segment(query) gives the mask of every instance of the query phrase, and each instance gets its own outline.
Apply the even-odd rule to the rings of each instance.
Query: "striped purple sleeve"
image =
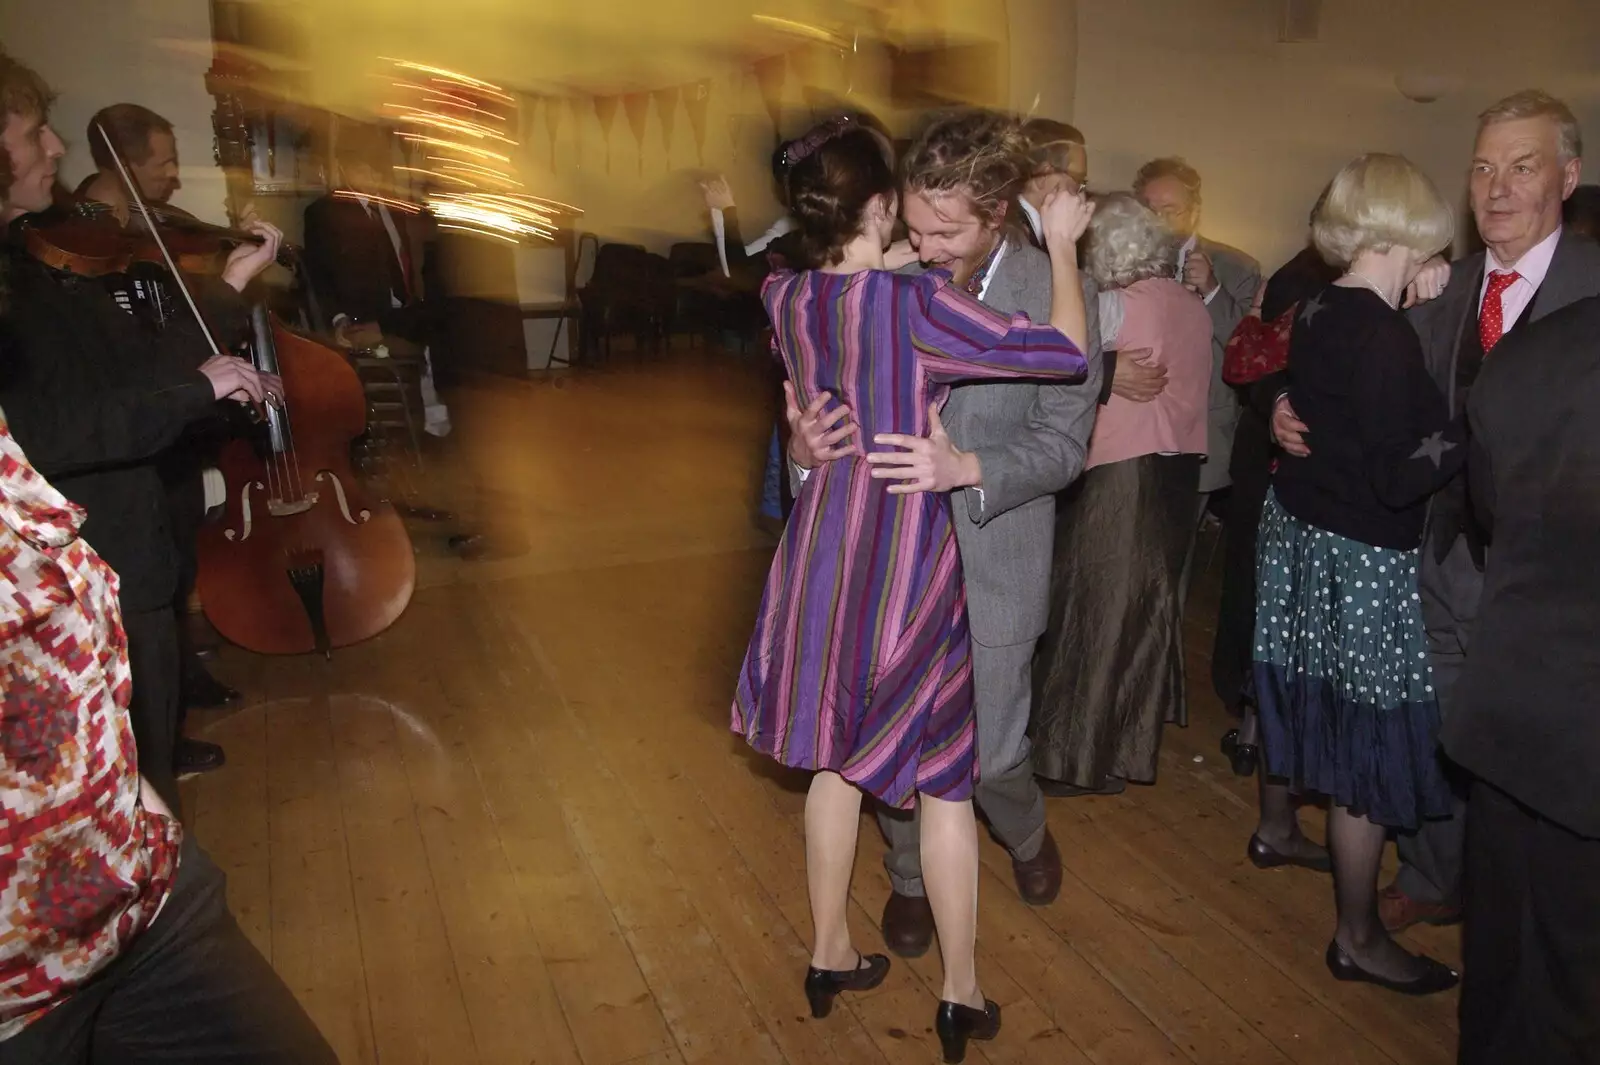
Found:
[[[943,382],[1000,378],[1049,378],[1077,382],[1087,376],[1087,361],[1077,347],[1058,330],[1047,324],[1034,324],[1024,315],[1005,316],[950,285],[950,275],[941,269],[910,280],[904,306],[918,359],[932,380]]]

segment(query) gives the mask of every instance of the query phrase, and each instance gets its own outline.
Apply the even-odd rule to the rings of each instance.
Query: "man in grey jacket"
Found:
[[[1086,279],[1089,376],[1074,386],[1007,381],[956,386],[928,438],[883,437],[869,443],[885,449],[868,455],[878,475],[914,491],[953,491],[956,530],[965,574],[971,631],[979,761],[978,805],[994,834],[1011,853],[1019,894],[1030,904],[1045,905],[1060,892],[1061,854],[1045,824],[1044,798],[1033,775],[1027,732],[1031,708],[1031,665],[1035,642],[1046,626],[1056,493],[1076,479],[1082,469],[1102,384],[1095,295]],[[953,282],[998,311],[1047,322],[1051,317],[1051,260],[1025,238],[1015,196],[1029,173],[1025,142],[1015,121],[990,112],[962,111],[935,120],[905,158],[904,214],[921,266],[951,270]],[[882,915],[887,946],[903,956],[918,957],[932,945],[933,920],[922,882],[916,817],[883,811],[879,820],[891,844],[886,863],[894,890]],[[821,403],[802,413],[791,406],[794,440],[790,456],[802,470],[856,448],[849,412],[839,407],[820,418]]]
[[[1134,193],[1145,205],[1158,214],[1181,240],[1176,277],[1204,301],[1213,323],[1213,372],[1208,411],[1208,456],[1201,473],[1200,490],[1202,498],[1229,485],[1229,460],[1240,411],[1238,394],[1221,378],[1226,344],[1251,307],[1261,283],[1259,264],[1244,252],[1201,236],[1201,175],[1180,157],[1156,159],[1141,167],[1134,181]]]

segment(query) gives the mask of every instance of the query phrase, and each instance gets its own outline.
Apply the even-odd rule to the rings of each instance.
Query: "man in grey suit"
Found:
[[[1213,377],[1209,392],[1208,453],[1200,478],[1201,507],[1207,495],[1230,485],[1229,461],[1239,414],[1239,396],[1221,377],[1227,341],[1251,308],[1261,283],[1260,265],[1246,253],[1200,236],[1202,182],[1200,174],[1183,159],[1171,157],[1150,161],[1138,170],[1133,190],[1138,199],[1158,215],[1181,239],[1176,277],[1205,302],[1213,324]]]
[[[1581,299],[1600,294],[1600,246],[1562,227],[1562,204],[1577,186],[1581,175],[1581,134],[1568,106],[1542,92],[1527,91],[1500,101],[1480,116],[1470,178],[1471,211],[1486,249],[1454,263],[1443,295],[1410,311],[1430,372],[1456,415],[1463,410],[1478,371],[1500,339]],[[1431,502],[1420,575],[1423,612],[1442,715],[1447,723],[1465,694],[1456,687],[1469,651],[1483,585],[1484,540],[1472,519],[1464,475],[1442,489]],[[1465,828],[1459,800],[1454,818],[1427,823],[1417,834],[1399,838],[1401,869],[1379,899],[1384,925],[1394,932],[1417,923],[1448,924],[1461,919]],[[1307,454],[1306,430],[1283,398],[1274,409],[1273,436],[1290,453]]]
[[[929,438],[884,437],[871,443],[894,450],[868,454],[879,475],[917,491],[954,491],[956,530],[964,567],[971,632],[979,762],[978,807],[1011,856],[1019,892],[1029,904],[1046,905],[1060,892],[1061,854],[1046,826],[1044,799],[1034,776],[1027,732],[1031,708],[1031,665],[1035,642],[1046,626],[1056,494],[1081,473],[1102,385],[1095,294],[1085,279],[1089,375],[1080,385],[1044,385],[1028,382],[976,383],[955,387]],[[996,310],[1047,322],[1051,316],[1051,260],[1024,237],[1015,197],[1029,170],[1014,121],[991,112],[963,111],[939,118],[924,132],[905,158],[904,215],[922,267],[950,269],[954,282]],[[882,918],[886,944],[901,956],[919,957],[932,943],[933,921],[922,883],[916,817],[883,811],[879,819],[891,846],[885,862],[894,888]],[[791,456],[802,469],[846,451],[855,427],[837,409],[821,420],[815,409],[790,412],[796,428]]]

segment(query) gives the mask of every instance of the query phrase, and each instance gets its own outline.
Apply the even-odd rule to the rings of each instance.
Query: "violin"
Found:
[[[53,211],[27,224],[24,246],[30,255],[52,269],[92,278],[128,272],[135,264],[148,263],[166,266],[169,251],[179,268],[190,273],[205,273],[219,253],[242,244],[261,243],[261,237],[243,230],[209,224],[171,206],[148,205],[125,226],[110,205],[72,196],[62,191]],[[298,261],[299,249],[283,243],[276,260],[293,271]]]

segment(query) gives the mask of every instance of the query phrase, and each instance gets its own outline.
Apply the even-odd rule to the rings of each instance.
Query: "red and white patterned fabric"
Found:
[[[118,577],[76,533],[85,515],[31,468],[0,412],[0,1042],[15,1035],[114,960],[157,916],[176,874],[182,828],[176,820],[142,807],[135,747],[127,710],[131,686],[125,638],[117,599]]]

